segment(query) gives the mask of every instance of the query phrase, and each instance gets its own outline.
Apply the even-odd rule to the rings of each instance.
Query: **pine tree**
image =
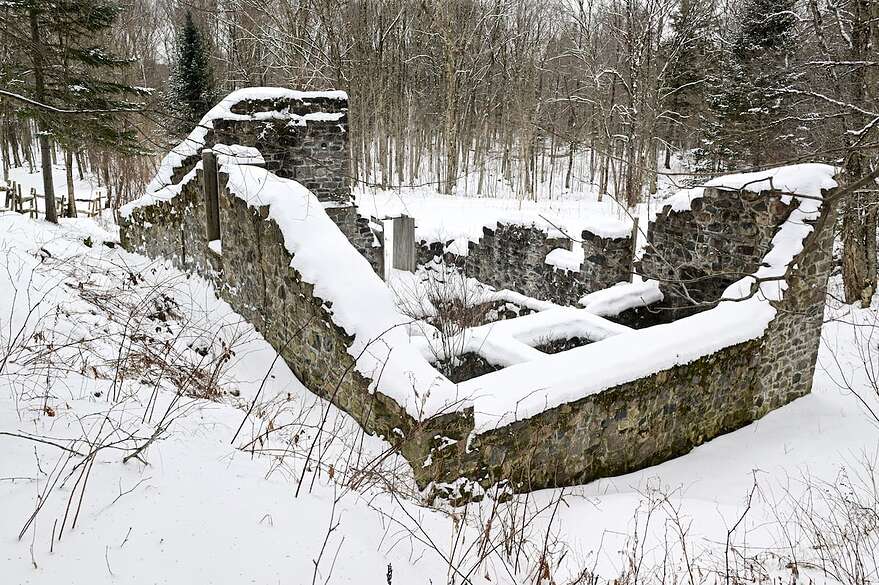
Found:
[[[105,45],[112,26],[120,11],[120,6],[109,0],[57,0],[49,3],[36,0],[10,0],[6,3],[8,24],[16,23],[29,34],[10,36],[11,42],[20,44],[17,51],[29,57],[29,63],[24,59],[4,65],[1,78],[14,80],[13,90],[20,107],[16,114],[36,120],[39,130],[46,217],[48,221],[57,221],[51,164],[52,148],[50,137],[68,150],[83,148],[83,144],[111,146],[117,150],[138,150],[134,130],[125,120],[124,112],[136,110],[141,106],[129,98],[144,96],[149,90],[129,86],[112,79],[120,69],[131,61],[114,55]]]
[[[738,16],[740,24],[734,37],[725,52],[720,73],[713,78],[710,84],[714,90],[706,98],[714,120],[708,125],[707,140],[702,151],[722,167],[759,166],[782,160],[790,154],[790,129],[785,122],[787,104],[780,90],[789,85],[792,79],[791,61],[794,54],[794,37],[796,18],[793,11],[795,0],[747,0]]]
[[[216,94],[212,69],[205,40],[200,30],[194,23],[190,12],[186,12],[184,23],[177,37],[175,60],[169,86],[169,108],[176,116],[175,130],[185,133],[192,129],[213,105]]]

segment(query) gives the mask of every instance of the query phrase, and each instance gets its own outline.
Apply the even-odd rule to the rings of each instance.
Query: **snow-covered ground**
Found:
[[[488,197],[470,198],[442,195],[429,188],[408,188],[400,190],[388,190],[359,188],[355,190],[355,198],[360,212],[363,216],[380,218],[407,215],[416,218],[416,239],[443,242],[454,240],[461,241],[461,250],[466,252],[466,241],[477,241],[483,234],[483,227],[493,228],[499,223],[535,224],[560,237],[562,232],[579,239],[582,229],[589,229],[598,234],[612,236],[628,235],[631,230],[631,220],[626,209],[609,196],[599,201],[596,191],[586,191],[568,194],[561,198],[536,201]]]
[[[598,184],[589,182],[588,151],[578,154],[571,189],[564,189],[565,165],[555,163],[537,186],[535,199],[523,198],[512,189],[495,165],[489,165],[487,174],[493,187],[478,195],[479,172],[473,171],[459,179],[455,192],[451,195],[440,194],[435,183],[431,182],[429,165],[422,165],[423,178],[415,184],[384,188],[368,182],[357,183],[354,194],[361,216],[380,218],[408,215],[416,219],[416,239],[444,242],[455,241],[452,250],[464,254],[467,241],[477,241],[482,235],[482,227],[493,228],[498,223],[534,224],[544,228],[553,236],[567,235],[577,240],[582,230],[587,229],[606,237],[631,234],[633,217],[638,217],[641,230],[660,209],[664,199],[697,179],[687,174],[690,162],[674,156],[669,173],[658,177],[656,194],[648,196],[648,202],[629,210],[611,194],[601,194]]]
[[[878,427],[851,389],[876,408],[870,377],[876,366],[876,309],[830,308],[813,393],[745,428],[715,440],[678,459],[635,473],[565,490],[548,490],[498,503],[490,499],[458,509],[421,507],[415,500],[407,471],[381,439],[362,435],[348,417],[306,391],[266,343],[199,279],[105,244],[116,237],[89,220],[65,220],[57,227],[6,212],[0,216],[0,248],[5,266],[0,272],[0,360],[0,428],[0,580],[4,583],[448,583],[569,583],[592,573],[608,578],[659,580],[665,550],[670,550],[665,582],[690,582],[679,542],[686,541],[689,564],[700,571],[724,571],[727,533],[748,509],[729,540],[748,556],[760,556],[766,570],[789,579],[791,550],[803,561],[815,556],[797,506],[810,500],[799,496],[820,481],[846,486],[840,469],[863,476],[877,452]],[[741,557],[732,553],[733,569],[743,573]],[[758,486],[749,508],[746,501],[756,481]]]

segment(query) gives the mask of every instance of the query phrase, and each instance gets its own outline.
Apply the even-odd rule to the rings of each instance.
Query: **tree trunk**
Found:
[[[77,217],[77,213],[75,196],[73,178],[73,152],[69,149],[65,149],[65,167],[67,191],[67,217]]]
[[[842,233],[843,244],[842,271],[845,301],[850,304],[859,301],[864,308],[868,307],[877,286],[876,240],[877,223],[875,187],[851,194],[844,203],[844,211]],[[870,14],[869,0],[855,0],[854,5],[850,59],[854,61],[863,60],[867,54],[870,40],[869,18]],[[845,183],[852,184],[861,179],[868,171],[862,149],[852,148],[848,151],[844,164]],[[866,68],[860,67],[849,76],[847,89],[849,103],[860,106],[864,103],[866,95]],[[851,136],[846,136],[846,140],[851,140]]]
[[[45,220],[56,224],[58,220],[55,204],[54,189],[52,174],[52,154],[49,143],[48,130],[43,121],[38,121],[39,133],[38,137],[41,155],[41,170],[43,182],[45,211]],[[45,98],[45,89],[44,84],[42,54],[43,49],[40,34],[39,21],[36,7],[31,7],[29,11],[32,47],[32,57],[34,69],[35,93],[35,101],[43,103]]]

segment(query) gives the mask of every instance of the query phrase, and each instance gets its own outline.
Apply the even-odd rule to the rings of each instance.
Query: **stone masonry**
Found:
[[[776,228],[788,217],[793,205],[782,203],[782,193],[765,192],[759,193],[720,190],[715,188],[706,188],[702,197],[692,201],[691,210],[675,211],[668,205],[648,227],[648,247],[636,271],[646,278],[658,280],[665,295],[664,305],[675,308],[692,306],[696,303],[711,303],[719,299],[726,287],[746,275],[754,272],[769,249]]]
[[[124,248],[154,257],[167,257],[180,268],[196,272],[214,281],[219,295],[253,324],[280,353],[299,379],[311,390],[351,414],[368,432],[383,435],[410,461],[418,485],[449,497],[472,497],[442,487],[464,476],[485,488],[501,482],[516,492],[583,483],[600,477],[629,472],[680,455],[717,435],[737,429],[810,390],[820,333],[824,288],[830,267],[828,210],[824,214],[800,258],[787,273],[790,287],[764,337],[724,349],[691,362],[583,398],[495,430],[473,435],[472,409],[465,409],[425,421],[414,421],[391,398],[369,391],[369,382],[355,371],[349,353],[350,337],[332,322],[331,308],[314,293],[314,283],[305,282],[292,267],[279,230],[263,209],[250,207],[227,192],[221,193],[222,256],[208,249],[200,172],[175,199],[136,209],[121,231]]]
[[[827,279],[832,266],[833,210],[825,208],[802,252],[785,274],[789,287],[782,302],[772,303],[778,311],[763,337],[726,348],[693,361],[545,411],[533,417],[473,436],[451,436],[458,442],[444,442],[450,446],[437,450],[432,457],[431,476],[450,481],[462,475],[478,479],[484,487],[506,480],[514,492],[586,483],[597,478],[626,473],[676,457],[715,437],[737,429],[810,392],[818,352]],[[777,193],[765,192],[760,194],[764,200],[777,201]],[[736,197],[738,193],[725,192],[723,197]]]
[[[502,224],[495,229],[483,228],[483,235],[478,242],[470,242],[467,256],[463,257],[445,251],[448,244],[421,242],[418,252],[418,263],[423,265],[435,259],[459,266],[465,274],[497,289],[509,289],[537,299],[547,300],[563,305],[576,306],[580,298],[589,293],[606,288],[620,282],[627,282],[631,278],[633,249],[630,238],[605,238],[583,230],[580,244],[584,250],[584,259],[578,270],[568,270],[550,265],[546,261],[547,255],[556,248],[571,249],[576,243],[566,237],[550,237],[544,230],[532,225]]]
[[[218,144],[247,146],[259,150],[265,162],[262,166],[279,176],[296,180],[311,190],[326,207],[330,216],[357,248],[376,267],[382,251],[374,249],[372,235],[369,231],[368,220],[359,217],[351,197],[350,180],[350,150],[348,138],[348,101],[337,97],[312,97],[307,99],[249,99],[238,102],[231,107],[231,113],[241,117],[214,119],[205,139],[206,148]],[[199,162],[201,156],[194,156],[187,159],[172,175],[172,182],[177,183]]]
[[[310,98],[306,100],[285,99],[267,100],[244,100],[231,107],[232,114],[242,114],[258,118],[245,120],[223,119],[214,121],[213,137],[215,142],[255,147],[261,152],[266,162],[265,167],[279,176],[296,180],[308,188],[323,202],[351,203],[349,158],[347,101],[333,98]],[[262,119],[259,114],[272,114]]]
[[[249,206],[225,189],[226,177],[220,173],[220,223],[222,255],[211,250],[207,243],[203,172],[199,171],[173,199],[136,208],[119,228],[124,248],[170,262],[213,281],[218,295],[255,326],[307,388],[351,414],[367,432],[383,435],[410,462],[417,485],[449,497],[472,497],[479,492],[448,487],[462,477],[470,480],[469,487],[502,484],[517,492],[579,484],[601,477],[630,472],[683,454],[703,442],[743,426],[810,391],[820,338],[826,282],[830,271],[833,209],[826,205],[800,253],[786,271],[787,290],[763,336],[544,411],[529,418],[475,434],[472,408],[463,408],[426,420],[415,420],[394,400],[369,388],[371,382],[356,371],[349,349],[354,340],[333,321],[333,307],[293,267],[280,230],[264,207]],[[644,275],[661,280],[669,305],[680,307],[691,301],[674,287],[683,279],[691,299],[711,305],[730,281],[756,270],[778,228],[793,208],[778,192],[753,193],[707,189],[688,211],[674,212],[667,208],[647,231],[652,243],[639,266]],[[249,120],[218,121],[207,145],[219,142],[259,147],[270,170],[315,186],[327,213],[375,268],[381,260],[368,226],[349,203],[345,170],[347,161],[343,116],[324,126],[321,116],[301,127],[296,120],[309,113],[326,113],[332,105],[285,103],[242,103],[232,111],[270,114]],[[492,285],[571,305],[575,297],[629,279],[632,250],[629,239],[611,240],[583,234],[585,257],[580,272],[557,270],[545,263],[546,253],[565,244],[532,227],[500,225],[470,247],[468,257],[455,259],[469,274]],[[421,262],[448,252],[435,244],[419,252]],[[305,161],[309,156],[333,167],[332,178]],[[178,181],[196,162],[186,161],[173,175]]]

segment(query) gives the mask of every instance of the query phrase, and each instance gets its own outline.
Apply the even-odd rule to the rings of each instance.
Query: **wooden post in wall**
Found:
[[[218,177],[216,156],[211,149],[206,148],[202,151],[202,155],[204,178],[204,189],[206,212],[207,238],[209,242],[220,239],[219,212],[218,187]]]
[[[415,241],[414,230],[415,232],[415,223],[414,218],[404,215],[394,219],[393,240],[394,253],[393,258],[394,268],[411,272],[415,272],[416,266]]]
[[[414,231],[415,225],[414,218],[406,216],[382,219],[383,230],[382,235],[384,254],[383,260],[384,270],[384,278],[387,282],[393,269],[414,272],[416,268],[416,260]]]

